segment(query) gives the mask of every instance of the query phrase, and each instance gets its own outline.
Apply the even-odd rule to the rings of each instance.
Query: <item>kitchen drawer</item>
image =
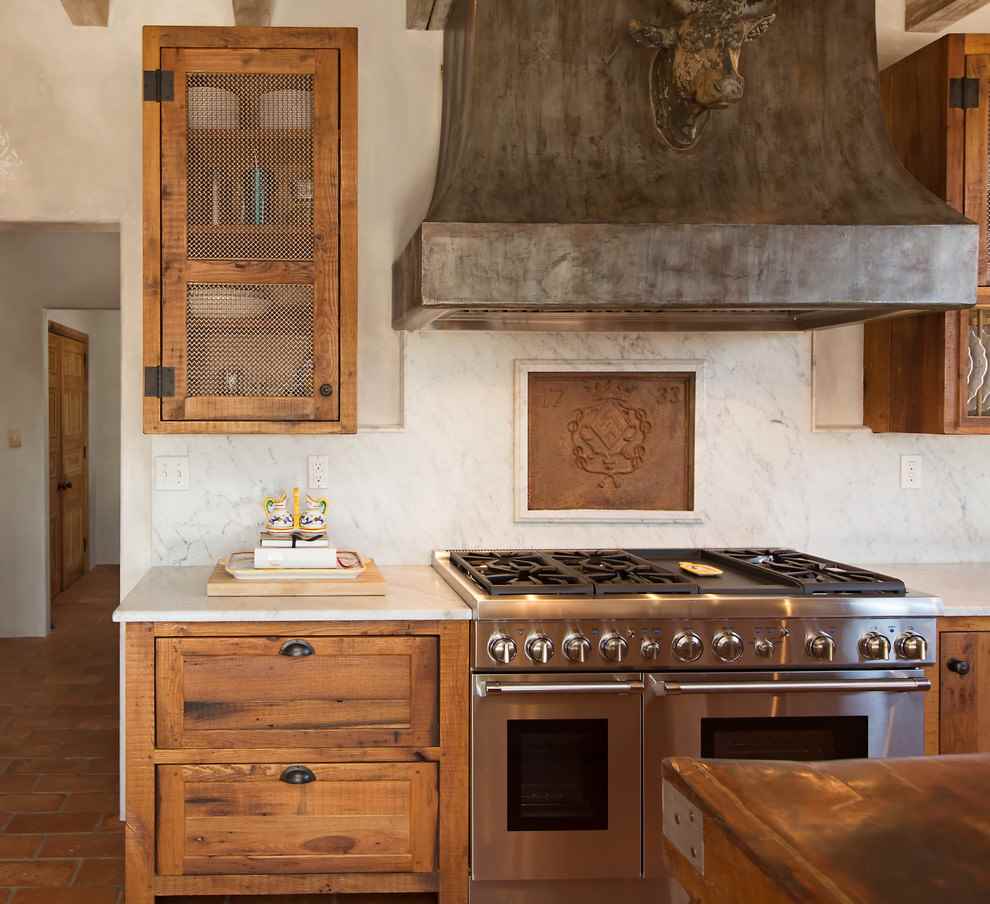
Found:
[[[158,768],[158,872],[162,875],[276,875],[353,872],[424,873],[435,871],[437,826],[437,764],[391,763],[387,764],[162,766]],[[307,783],[291,784],[292,770]]]
[[[157,744],[161,748],[203,749],[391,747],[437,746],[438,742],[438,663],[436,637],[298,637],[159,638],[156,643]]]

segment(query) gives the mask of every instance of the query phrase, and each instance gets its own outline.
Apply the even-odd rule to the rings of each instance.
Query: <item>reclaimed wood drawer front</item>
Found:
[[[291,784],[281,779],[289,765],[162,766],[158,768],[159,821],[158,872],[162,875],[258,875],[356,872],[423,873],[435,871],[437,826],[437,764],[391,763],[387,764],[305,765],[313,780],[303,784]]]
[[[438,667],[437,638],[431,637],[304,637],[159,638],[156,645],[157,739],[159,748],[175,748],[418,747],[438,744]],[[286,644],[294,644],[312,652],[299,656],[285,655]]]

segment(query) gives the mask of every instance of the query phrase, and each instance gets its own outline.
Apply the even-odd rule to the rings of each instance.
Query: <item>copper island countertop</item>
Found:
[[[679,883],[701,904],[817,904],[921,904],[990,901],[990,754],[882,760],[854,760],[817,763],[676,759],[664,763],[665,855]]]

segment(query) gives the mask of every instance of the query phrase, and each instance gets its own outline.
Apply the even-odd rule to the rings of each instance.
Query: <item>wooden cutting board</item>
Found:
[[[359,596],[385,596],[387,588],[383,577],[373,560],[366,560],[364,572],[354,579],[298,580],[272,578],[272,580],[244,581],[236,579],[227,572],[223,563],[219,563],[208,581],[207,597],[336,597]]]

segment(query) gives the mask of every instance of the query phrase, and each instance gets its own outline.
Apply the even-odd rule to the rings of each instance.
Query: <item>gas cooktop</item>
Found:
[[[790,549],[762,548],[730,549],[628,550],[478,550],[449,552],[449,563],[489,597],[537,595],[556,598],[630,596],[641,594],[781,596],[843,595],[902,596],[907,592],[904,583],[898,579]]]

